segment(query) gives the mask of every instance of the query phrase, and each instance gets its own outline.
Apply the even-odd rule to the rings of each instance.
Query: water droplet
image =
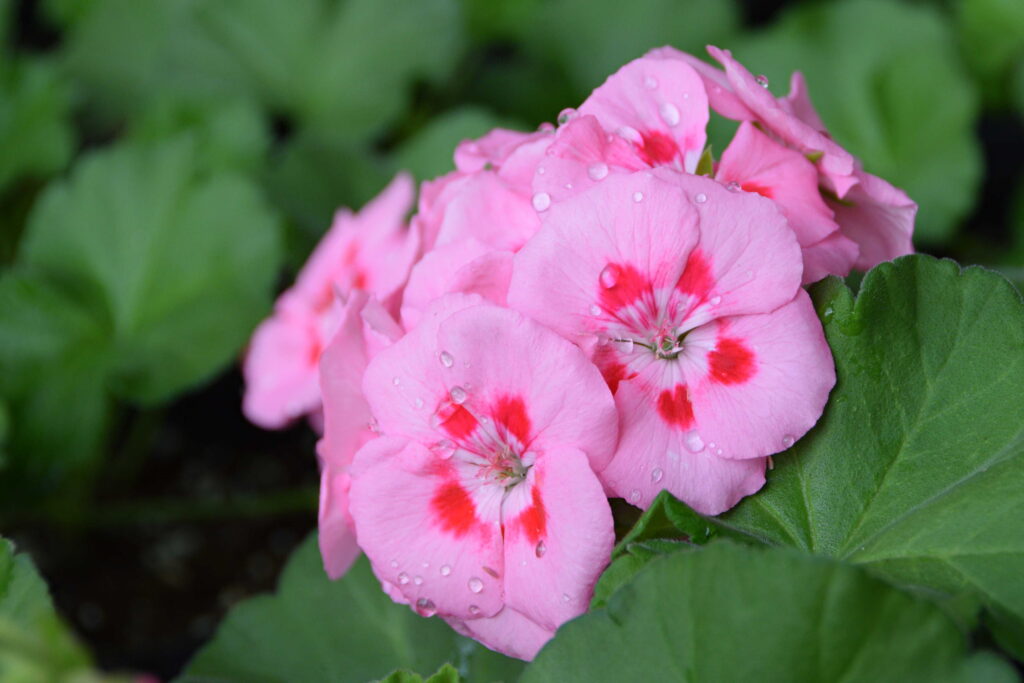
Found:
[[[598,316],[600,315],[602,311],[600,307],[595,304],[590,307],[590,314],[594,316]]]
[[[437,610],[435,604],[429,599],[425,598],[421,598],[416,601],[416,611],[422,616],[427,617],[431,617],[435,615]]]
[[[549,194],[545,192],[539,192],[534,195],[532,199],[532,204],[535,210],[539,212],[543,212],[549,208],[551,203],[551,199]]]
[[[755,77],[755,81],[762,87],[767,89],[769,86],[769,80],[767,76],[760,74]]]
[[[638,143],[638,144],[643,142],[643,137],[636,129],[629,126],[621,126],[616,131],[617,135],[631,142]]]
[[[600,272],[599,279],[602,286],[607,289],[614,287],[617,283],[620,272],[619,268],[613,264],[609,264]]]
[[[722,456],[723,452],[723,449],[721,448],[717,448],[715,451],[716,455],[721,456]]]
[[[657,483],[661,481],[664,475],[663,470],[659,468],[652,469],[651,477],[653,483]]]
[[[684,444],[689,451],[693,453],[700,453],[704,448],[704,444],[701,438],[697,432],[689,432],[684,439]]]
[[[720,296],[716,296],[710,299],[710,304],[713,306],[717,306],[721,303],[722,297]]]
[[[826,308],[824,312],[824,316],[826,320],[831,317],[834,313],[834,309],[830,306]]]
[[[422,408],[424,404],[424,402],[422,398],[417,397],[414,402],[415,407],[418,409]]]
[[[398,576],[398,581],[400,585],[404,585],[408,584],[409,580],[409,576],[405,572],[401,572]]]
[[[546,547],[543,540],[542,540],[537,543],[535,550],[535,556],[538,558],[542,558],[546,551]]]
[[[483,589],[484,585],[481,579],[473,577],[469,579],[468,584],[467,584],[470,591],[474,593],[480,593]]]
[[[740,190],[740,186],[738,182],[734,181],[729,181],[726,186],[726,189],[732,192],[736,192]]]
[[[637,191],[633,193],[632,197],[634,202],[638,203],[642,201],[644,197],[643,193],[639,191]]]
[[[572,108],[566,108],[561,111],[558,116],[557,119],[559,125],[563,125],[567,123],[574,118],[576,114],[576,110]]]
[[[441,351],[439,355],[439,359],[442,365],[447,368],[451,368],[454,363],[454,358],[449,352],[445,351]]]
[[[434,444],[432,451],[436,454],[443,460],[450,459],[456,450],[455,444],[451,441],[447,439],[443,439]]]
[[[595,181],[599,181],[603,179],[608,175],[609,171],[608,165],[602,162],[598,162],[590,165],[588,168],[588,176]]]
[[[570,602],[571,598],[567,593],[563,593],[562,596],[562,600],[567,603]]]
[[[397,560],[394,560],[394,559],[390,562],[390,566],[393,568],[397,568],[399,566]]]
[[[413,583],[416,585],[422,585],[423,581],[423,577],[418,575],[413,578]]]
[[[422,565],[423,568],[429,568],[430,564],[429,562],[423,562]]]
[[[441,566],[439,571],[441,575],[446,577],[450,575],[452,570],[451,566],[446,564],[446,565]]]
[[[401,382],[400,378],[396,376],[396,377],[393,378],[392,382],[394,386],[399,386]]]
[[[573,189],[573,184],[571,183],[566,183],[564,187],[565,187],[565,189],[569,190]]]
[[[792,447],[795,442],[795,438],[791,435],[787,434],[782,437],[782,445],[784,449],[788,449],[788,448]]]
[[[466,391],[461,386],[453,386],[450,391],[450,397],[453,403],[460,405],[466,401],[467,397]]]
[[[657,89],[658,85],[658,81],[654,78],[648,75],[644,80],[644,85],[647,89],[652,90]]]
[[[678,109],[675,105],[666,102],[661,105],[659,109],[659,113],[666,124],[671,127],[676,126],[680,121],[680,113]]]
[[[694,198],[695,202],[701,204],[707,201],[707,197],[706,194],[702,193],[698,193]]]
[[[627,499],[629,502],[635,504],[639,502],[641,493],[638,489],[634,489],[630,491]]]
[[[634,348],[634,341],[631,337],[626,339],[618,340],[619,344],[619,350],[624,353],[631,353]]]
[[[537,169],[537,174],[542,175],[546,174],[546,168],[543,166],[539,166]]]
[[[470,614],[474,615],[478,615],[480,613],[480,609],[478,606],[474,605],[469,605],[469,610]]]

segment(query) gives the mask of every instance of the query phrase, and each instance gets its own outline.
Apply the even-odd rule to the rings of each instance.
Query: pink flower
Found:
[[[411,177],[400,173],[381,194],[355,215],[345,208],[338,212],[331,228],[315,249],[292,287],[279,297],[272,316],[263,322],[254,333],[243,367],[246,384],[243,411],[251,422],[268,429],[282,428],[296,418],[317,412],[321,408],[318,366],[322,351],[334,336],[341,314],[334,298],[358,290],[372,292],[390,312],[397,313],[400,293],[419,250],[419,233],[406,227],[404,219],[412,203],[414,188]]]
[[[453,294],[440,299],[424,314],[420,325],[369,363],[362,386],[383,435],[361,448],[351,469],[351,510],[360,543],[388,592],[426,616],[438,614],[491,647],[514,656],[530,659],[561,623],[586,611],[594,582],[607,563],[614,540],[611,513],[594,469],[606,466],[614,448],[617,433],[614,402],[596,367],[572,344],[516,312],[484,303],[479,296]]]
[[[320,364],[320,385],[322,389],[324,432],[317,448],[321,469],[321,488],[319,512],[319,543],[326,572],[334,580],[345,573],[359,553],[349,508],[348,495],[350,480],[348,470],[355,454],[363,445],[375,437],[370,410],[361,388],[362,379],[368,362],[380,351],[400,339],[404,332],[380,303],[361,290],[354,290],[342,308],[337,331],[332,341],[323,353]]]
[[[859,161],[832,139],[810,101],[803,76],[797,72],[792,75],[790,93],[784,98],[775,98],[758,79],[732,57],[729,51],[709,46],[708,51],[724,68],[724,72],[703,62],[695,57],[668,47],[656,49],[648,56],[673,61],[682,61],[693,67],[705,81],[711,108],[727,118],[755,122],[778,141],[813,160],[818,170],[820,184],[831,196],[826,198],[844,235],[858,245],[860,252],[854,267],[865,270],[879,263],[913,251],[911,240],[917,207],[903,192],[881,179],[864,172]]]
[[[704,514],[718,514],[763,485],[765,457],[787,448],[817,422],[835,379],[830,353],[811,302],[800,288],[802,269],[799,244],[774,203],[756,194],[730,191],[711,179],[661,169],[611,177],[595,188],[552,207],[540,232],[515,258],[508,302],[586,349],[611,387],[619,413],[620,439],[612,463],[598,471],[609,491],[645,507],[663,487]]]

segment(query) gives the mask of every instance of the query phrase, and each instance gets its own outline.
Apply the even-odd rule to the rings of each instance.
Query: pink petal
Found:
[[[626,380],[621,383],[615,395],[621,422],[621,437],[617,454],[608,467],[598,474],[614,495],[645,509],[660,491],[665,489],[702,514],[717,515],[731,508],[742,498],[759,490],[764,484],[765,459],[729,460],[715,456],[695,430],[677,428],[666,423],[658,413],[656,393],[644,381]]]
[[[330,333],[324,326],[337,324],[332,320],[322,320],[301,310],[284,310],[279,311],[259,325],[253,335],[243,365],[246,388],[243,400],[243,412],[251,422],[265,429],[281,429],[300,416],[316,410],[320,405],[318,363],[321,351]]]
[[[479,641],[489,648],[509,656],[528,661],[532,660],[543,646],[554,636],[554,632],[544,628],[511,607],[506,607],[494,617],[464,621],[450,618],[445,619],[457,632]]]
[[[417,324],[428,304],[445,294],[454,292],[479,294],[488,300],[500,305],[505,304],[509,280],[511,276],[512,256],[511,252],[490,249],[475,239],[468,238],[441,246],[427,253],[412,270],[403,298],[402,309],[402,319],[407,328],[412,328]]]
[[[840,232],[836,232],[817,243],[803,248],[804,264],[803,284],[815,282],[829,275],[835,275],[845,277],[858,259],[860,250],[856,243],[848,238]]]
[[[723,71],[694,56],[670,46],[652,49],[646,56],[659,59],[680,60],[691,66],[701,78],[704,84],[711,109],[721,115],[734,120],[750,120],[754,118],[753,113],[733,91],[730,83]]]
[[[325,571],[332,580],[337,580],[344,575],[358,556],[360,551],[356,538],[353,524],[349,510],[348,494],[351,480],[347,473],[326,465],[321,474],[321,481],[318,523],[318,540]]]
[[[639,155],[651,166],[671,165],[679,170],[694,171],[705,144],[708,118],[708,101],[702,81],[691,67],[678,60],[639,58],[625,65],[598,87],[579,108],[580,115],[595,115],[605,130],[616,133],[634,145]]]
[[[482,171],[466,178],[452,195],[446,207],[438,229],[436,247],[469,238],[475,239],[494,249],[517,251],[540,227],[540,220],[529,198],[514,191],[493,172]]]
[[[608,563],[615,540],[611,512],[600,483],[590,468],[586,454],[574,449],[546,450],[530,472],[528,483],[533,485],[531,501],[518,515],[505,515],[505,603],[548,630],[553,631],[563,623],[587,610],[594,584]]]
[[[855,267],[861,270],[868,270],[883,261],[890,260],[902,255],[914,253],[911,238],[918,206],[904,192],[878,177],[859,170],[856,174],[857,182],[841,200],[829,200],[843,234],[859,245],[860,252]]]
[[[394,437],[382,437],[367,444],[356,456],[351,489],[351,510],[360,543],[380,577],[392,584],[417,611],[427,617],[437,613],[462,619],[478,616],[494,616],[503,606],[500,576],[504,570],[499,517],[480,513],[455,469],[422,445]]]
[[[495,128],[482,137],[475,140],[463,140],[456,148],[454,155],[455,166],[459,172],[470,173],[491,168],[500,168],[513,152],[522,145],[548,134],[543,132],[528,133],[500,128]]]
[[[818,176],[816,168],[806,157],[775,142],[747,120],[740,125],[734,138],[722,155],[715,177],[724,184],[735,183],[740,189],[770,198],[778,204],[802,247],[817,243],[838,230],[831,211],[822,198],[818,188]]]
[[[828,130],[811,102],[806,80],[801,72],[797,71],[791,75],[789,94],[780,101],[780,105],[806,124],[823,133]]]
[[[787,449],[818,421],[835,381],[833,361],[812,303],[801,289],[793,301],[770,314],[742,316],[720,320],[717,324],[715,346],[707,356],[707,369],[699,379],[688,373],[688,381],[696,428],[707,447],[720,457],[738,459],[763,457]]]

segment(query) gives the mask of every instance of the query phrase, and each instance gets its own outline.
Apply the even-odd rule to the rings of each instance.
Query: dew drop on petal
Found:
[[[469,611],[471,615],[476,615],[480,613],[480,609],[478,606],[474,605],[469,605]]]
[[[762,87],[767,89],[769,86],[769,80],[766,75],[760,74],[755,77],[755,81]]]
[[[567,593],[563,593],[562,596],[562,600],[567,603],[570,602],[571,598]]]
[[[715,454],[719,456],[722,456],[723,454],[723,450],[722,448],[718,448],[715,450]]]
[[[451,368],[454,363],[454,358],[449,352],[445,351],[440,351],[439,358],[442,365],[447,368]]]
[[[422,576],[416,575],[413,579],[413,583],[416,585],[422,585],[422,584],[424,580]]]
[[[576,114],[576,110],[572,108],[567,108],[562,110],[559,114],[557,118],[559,125],[563,125],[567,123],[574,118]]]
[[[613,264],[609,264],[600,272],[599,279],[602,286],[607,289],[614,287],[617,284],[619,276],[619,268]]]
[[[693,453],[700,453],[704,448],[704,444],[701,438],[697,432],[691,430],[684,438],[684,443],[687,449],[688,450]]]
[[[536,211],[541,212],[546,210],[550,207],[551,201],[550,195],[545,192],[540,192],[533,195],[532,202],[533,207]]]
[[[393,378],[392,382],[394,386],[399,386],[401,382],[400,378],[396,376],[396,377]]]
[[[720,296],[716,296],[711,299],[710,300],[710,304],[713,306],[717,306],[721,303],[722,297]]]
[[[398,576],[398,581],[400,585],[405,585],[409,583],[409,576],[405,572],[401,572]]]
[[[474,593],[480,593],[483,589],[483,583],[478,577],[473,577],[469,579],[468,584],[467,584],[470,591]]]
[[[664,471],[660,468],[656,468],[652,470],[651,477],[653,483],[657,483],[661,481],[664,475]]]
[[[418,409],[423,407],[424,406],[424,402],[422,398],[417,397],[414,402],[415,407]]]
[[[437,612],[435,604],[429,599],[425,598],[421,598],[416,601],[416,610],[421,616],[428,617],[434,616]]]
[[[698,193],[694,198],[695,202],[701,204],[707,201],[707,197],[706,194],[702,193]]]
[[[658,85],[658,81],[654,78],[648,75],[644,80],[644,85],[646,89],[652,90],[657,89]]]
[[[590,310],[590,314],[594,316],[599,316],[602,312],[600,307],[595,304],[591,306]]]
[[[676,126],[680,121],[680,113],[678,109],[675,105],[666,102],[662,104],[659,109],[660,114],[665,123],[669,126]]]
[[[588,176],[593,180],[598,181],[603,179],[608,175],[609,171],[608,165],[602,162],[598,162],[590,165],[588,168]]]
[[[636,129],[629,126],[622,126],[617,129],[616,132],[619,136],[631,142],[638,143],[638,144],[643,142],[643,136]]]
[[[443,439],[435,443],[432,449],[442,460],[447,460],[451,458],[457,448],[454,443],[447,439]]]
[[[542,558],[546,551],[546,547],[543,540],[542,540],[537,543],[535,550],[535,556],[538,558]]]
[[[638,489],[634,489],[630,491],[627,499],[629,502],[635,504],[639,502],[641,494]]]
[[[639,191],[637,191],[633,193],[632,197],[634,202],[638,203],[642,201],[644,197],[643,193]]]
[[[619,340],[619,350],[624,353],[631,353],[634,348],[634,341],[631,337],[623,340]]]
[[[547,172],[544,166],[539,166],[537,169],[537,174],[539,175],[543,175]]]
[[[711,450],[715,449],[716,445],[715,442],[711,442],[708,444],[708,448]]]
[[[730,192],[735,192],[739,191],[740,187],[739,183],[735,181],[729,181],[726,186],[727,190],[732,191]]]
[[[791,435],[787,434],[782,437],[782,445],[784,449],[788,449],[788,448],[792,447],[795,442],[795,438]]]
[[[439,571],[442,576],[449,576],[452,570],[451,566],[446,564],[440,567]]]
[[[396,568],[399,566],[397,560],[394,560],[394,559],[390,561],[390,565],[392,568]]]
[[[460,405],[466,401],[467,397],[466,391],[461,386],[453,386],[450,391],[450,397],[453,403]]]

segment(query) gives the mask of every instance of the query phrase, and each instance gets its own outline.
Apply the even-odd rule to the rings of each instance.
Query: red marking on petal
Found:
[[[694,249],[689,255],[685,268],[677,284],[677,288],[684,293],[704,298],[708,295],[714,284],[713,274],[708,260],[700,249]]]
[[[442,529],[452,532],[456,536],[462,536],[472,528],[475,522],[475,506],[468,492],[457,481],[446,481],[438,490],[431,501],[431,507],[438,517]]]
[[[475,430],[478,424],[472,414],[461,405],[456,405],[452,404],[444,407],[438,411],[438,416],[442,419],[439,426],[455,439],[465,439]]]
[[[672,137],[660,131],[655,130],[641,134],[642,142],[636,144],[637,150],[644,162],[651,166],[656,166],[670,163],[678,156],[680,151],[677,143]]]
[[[751,193],[756,193],[768,198],[773,198],[773,190],[771,187],[752,182],[745,182],[740,185],[740,187],[743,191]]]
[[[343,266],[351,266],[355,261],[358,250],[358,244],[353,241],[346,246],[341,257],[340,261]]]
[[[332,282],[326,282],[313,304],[314,311],[319,314],[325,312],[333,303],[336,296],[334,287]]]
[[[716,347],[709,355],[710,374],[713,379],[723,384],[737,384],[747,381],[755,372],[755,362],[754,355],[740,340],[728,338],[722,338],[717,341]]]
[[[515,396],[504,396],[498,399],[493,409],[493,417],[496,423],[504,426],[506,430],[517,438],[523,444],[528,444],[531,428],[531,423],[526,411],[525,403],[521,397]]]
[[[689,428],[693,423],[693,410],[684,384],[679,384],[672,390],[663,390],[657,399],[657,408],[660,415],[668,424],[684,429]]]
[[[601,272],[598,277],[598,295],[602,306],[609,311],[616,311],[633,303],[643,295],[645,291],[650,291],[651,285],[647,280],[636,268],[628,264],[624,265],[609,263]]]
[[[352,279],[352,289],[366,289],[367,279],[366,273],[362,271],[357,269]]]
[[[534,485],[532,489],[532,504],[520,514],[518,520],[524,532],[529,540],[534,544],[546,535],[546,512],[538,486]]]
[[[319,339],[314,338],[310,344],[308,360],[309,364],[314,366],[318,364],[323,351],[323,349]]]

